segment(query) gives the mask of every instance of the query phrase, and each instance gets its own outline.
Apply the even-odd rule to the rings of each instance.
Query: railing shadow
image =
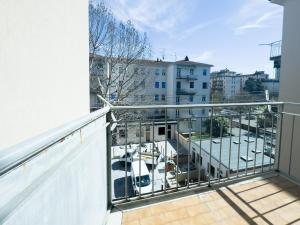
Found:
[[[241,191],[235,191],[233,187],[228,186],[216,190],[219,195],[241,216],[242,216],[245,221],[250,224],[259,224],[255,220],[259,219],[263,220],[267,224],[275,224],[270,221],[269,216],[271,213],[275,213],[279,215],[279,210],[284,210],[292,204],[299,201],[300,191],[300,187],[286,180],[279,176],[274,178],[269,178],[265,184],[258,185]],[[266,188],[265,185],[272,185],[276,190],[278,187],[278,191],[274,191],[273,193],[267,193],[262,196],[252,200],[245,200],[243,196],[249,192],[254,191],[259,192],[261,188]],[[254,207],[252,203],[262,201],[260,200],[270,199],[270,203],[271,209],[263,211]],[[271,204],[274,198],[275,201],[275,195],[279,194],[284,191],[287,195],[292,197],[292,200],[288,202],[284,201],[278,206],[278,201]],[[300,221],[300,213],[298,217],[299,218],[295,218],[290,221],[287,221],[286,224],[292,224],[296,222]],[[233,198],[229,196],[232,195],[237,198],[239,203],[242,203],[245,207],[242,206],[232,199]],[[245,212],[249,210],[254,212],[255,216],[250,216],[248,212]]]

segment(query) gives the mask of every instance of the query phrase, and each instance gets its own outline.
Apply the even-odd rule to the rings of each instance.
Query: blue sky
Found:
[[[272,4],[267,0],[155,0],[106,0],[104,1],[113,12],[117,19],[122,21],[131,20],[139,30],[147,32],[153,48],[152,58],[161,58],[163,54],[166,60],[175,61],[175,55],[177,60],[182,59],[187,54],[191,60],[214,64],[213,71],[226,68],[243,73],[250,73],[256,70],[263,70],[273,76],[272,64],[269,60],[269,52],[270,50],[268,46],[259,46],[259,44],[273,42],[281,39],[282,31],[282,21],[283,11],[282,7]]]

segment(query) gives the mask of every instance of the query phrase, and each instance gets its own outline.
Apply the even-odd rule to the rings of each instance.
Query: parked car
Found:
[[[254,120],[257,118],[255,116],[250,114],[250,117],[248,113],[245,117],[246,120]]]
[[[225,109],[224,109],[220,111],[220,114],[223,116],[230,116],[237,117],[240,115],[236,112],[231,110]]]
[[[133,161],[131,165],[132,168],[131,173],[132,177],[132,181],[133,189],[136,195],[140,194],[139,193],[140,190],[141,192],[141,194],[150,193],[152,190],[152,184],[149,172],[145,162],[142,159],[140,165],[139,161]]]
[[[132,150],[134,151],[128,151],[127,154],[123,154],[120,158],[119,161],[121,164],[121,165],[125,166],[126,161],[127,163],[128,164],[133,162],[134,155],[136,154],[136,150]]]

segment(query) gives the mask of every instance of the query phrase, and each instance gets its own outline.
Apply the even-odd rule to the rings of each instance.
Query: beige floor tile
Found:
[[[280,177],[268,179],[251,182],[240,185],[235,185],[223,188],[217,191],[212,191],[185,198],[176,199],[173,201],[167,202],[125,212],[123,214],[122,225],[128,225],[200,225],[204,224],[207,225],[211,224],[220,225],[250,224],[254,223],[258,225],[272,224],[276,225],[291,224],[300,224],[300,187]]]
[[[198,205],[194,205],[186,208],[186,210],[189,216],[194,217],[192,216],[196,216],[202,213],[206,213],[210,211],[209,207],[205,204],[196,204]]]
[[[131,221],[126,223],[122,223],[122,225],[140,225],[139,220],[134,220],[136,221]]]
[[[173,210],[165,213],[161,215],[168,221],[174,221],[182,219],[188,217],[189,215],[186,209],[184,208],[181,209]]]

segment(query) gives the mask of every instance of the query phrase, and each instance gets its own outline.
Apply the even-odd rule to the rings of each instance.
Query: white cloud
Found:
[[[193,60],[198,61],[206,61],[210,59],[214,56],[214,51],[204,51],[202,54],[194,58],[196,59]]]
[[[240,35],[245,33],[247,31],[245,30],[254,29],[262,28],[266,27],[266,23],[270,20],[276,17],[277,16],[281,15],[281,10],[275,10],[275,11],[264,13],[264,14],[253,21],[248,22],[245,24],[235,28],[235,34],[236,34]]]
[[[150,29],[161,32],[168,32],[173,29],[179,23],[184,19],[187,14],[186,3],[180,0],[170,0],[166,1],[156,0],[148,1],[150,0],[112,0],[108,2],[113,12],[117,19],[124,21],[130,20],[134,23],[136,27],[143,30]]]
[[[181,34],[176,34],[176,39],[181,40],[185,39],[189,37],[199,30],[203,29],[207,27],[213,23],[215,22],[215,20],[211,20],[213,21],[210,21],[203,23],[198,24],[188,28],[181,32],[179,33]]]
[[[258,0],[249,0],[241,7],[236,15],[228,19],[228,24],[232,26],[235,34],[238,35],[242,35],[251,30],[256,29],[267,28],[270,23],[276,19],[280,18],[282,15],[282,7],[276,6],[274,4],[270,4],[268,1]]]
[[[106,2],[111,9],[113,13],[118,20],[124,21],[131,20],[138,29],[142,31],[146,31],[151,30],[168,34],[170,38],[181,40],[185,39],[197,31],[206,27],[214,21],[210,21],[196,24],[192,26],[188,27],[184,24],[190,17],[191,8],[195,6],[195,1],[169,0],[106,0]]]

